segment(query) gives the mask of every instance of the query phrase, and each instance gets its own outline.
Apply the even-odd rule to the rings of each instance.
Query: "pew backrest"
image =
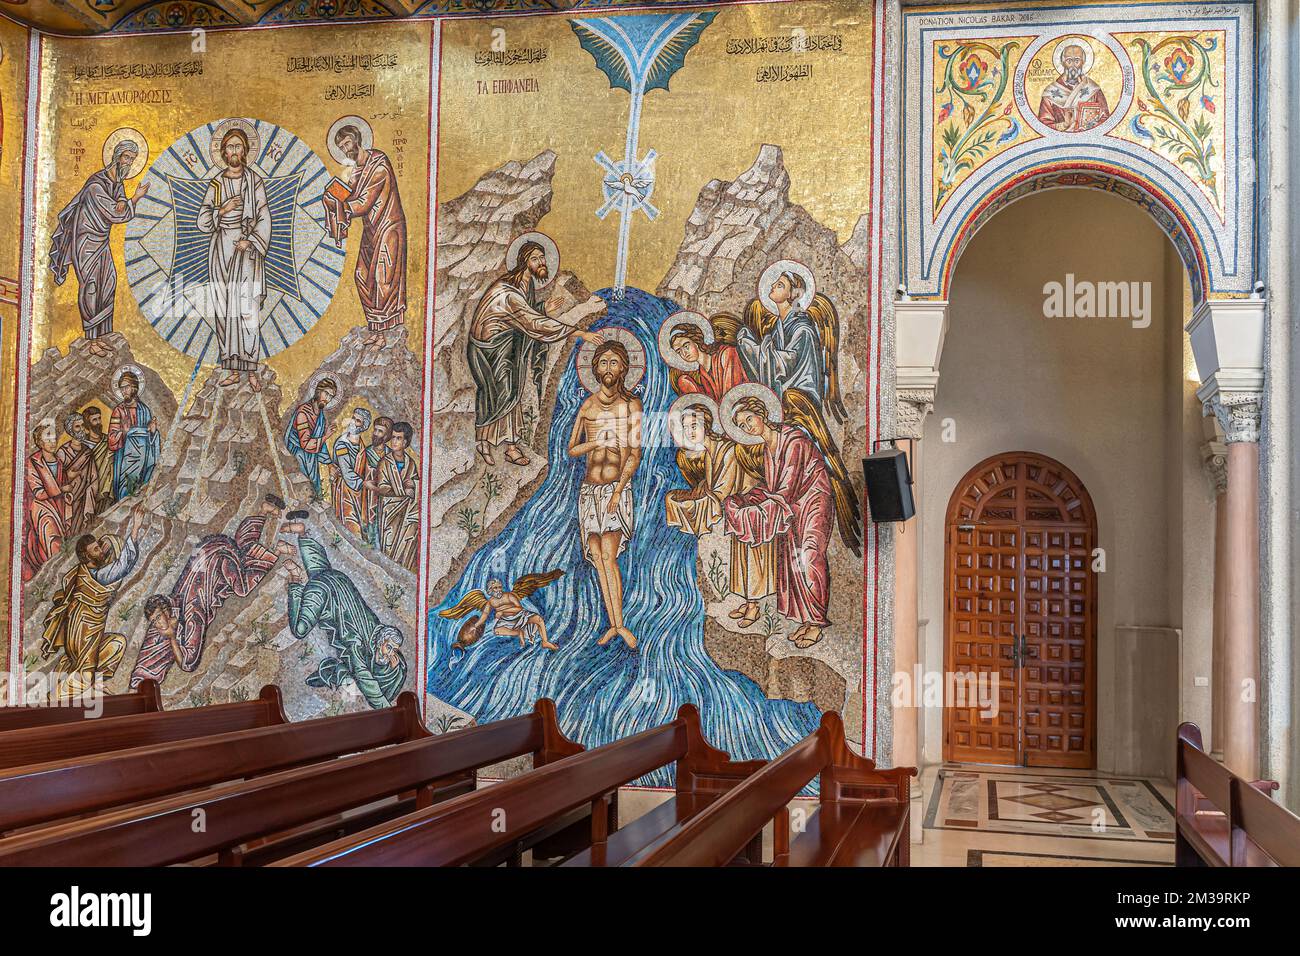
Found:
[[[0,733],[10,731],[77,722],[88,719],[110,718],[138,714],[161,712],[162,706],[158,684],[152,680],[143,680],[135,692],[101,695],[89,704],[81,702],[0,707]]]
[[[788,804],[815,778],[820,779],[818,815],[842,821],[849,827],[869,823],[862,812],[865,805],[888,804],[901,810],[901,827],[906,828],[910,795],[910,777],[916,774],[915,768],[878,769],[873,762],[850,751],[839,714],[826,712],[816,730],[731,789],[683,826],[630,858],[624,866],[727,866],[772,820],[774,824],[774,852],[779,861],[789,855],[789,825]],[[908,839],[906,832],[892,832],[885,841],[890,846]],[[907,858],[905,850],[899,856],[905,866]],[[820,854],[832,860],[835,854]]]
[[[9,768],[230,732],[287,723],[279,690],[275,685],[266,685],[254,700],[175,710],[96,719],[0,733],[0,768]]]
[[[541,764],[564,754],[537,752],[549,742],[560,738],[552,702],[542,699],[531,714],[403,743],[329,761],[106,812],[90,818],[51,825],[0,840],[0,865],[158,866],[189,861],[400,794],[417,791],[420,801],[431,801],[443,787],[459,787],[476,769],[532,752]],[[204,828],[192,827],[194,818],[205,820]],[[564,739],[565,751],[578,746]]]
[[[285,866],[368,866],[387,865],[454,866],[468,863],[582,806],[592,805],[593,843],[605,839],[601,830],[610,794],[657,769],[678,762],[679,777],[685,776],[701,792],[748,775],[762,765],[762,761],[734,762],[703,740],[698,713],[692,705],[684,705],[673,721],[537,769],[475,793],[466,794],[276,863]]]
[[[1178,726],[1176,742],[1176,862],[1180,865],[1201,864],[1213,866],[1300,866],[1300,819],[1264,793],[1278,788],[1272,781],[1249,781],[1235,774],[1205,753],[1200,729],[1189,721]]]
[[[403,692],[393,707],[231,732],[161,744],[0,770],[0,833],[246,777],[278,771],[401,742],[431,736],[420,719],[417,701],[413,693]]]

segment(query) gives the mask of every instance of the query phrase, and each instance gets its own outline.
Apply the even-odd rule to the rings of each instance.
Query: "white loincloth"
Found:
[[[596,564],[590,550],[590,536],[617,531],[620,535],[618,555],[622,554],[635,529],[634,504],[630,482],[624,486],[614,513],[610,514],[606,511],[617,483],[597,485],[584,482],[580,485],[578,504],[580,531],[585,556],[589,562]]]
[[[507,616],[497,615],[494,625],[494,636],[521,636],[530,642],[534,642],[540,636],[540,632],[536,624],[531,621],[535,613],[524,608],[514,614]],[[518,633],[514,635],[506,635],[502,632],[507,629]]]

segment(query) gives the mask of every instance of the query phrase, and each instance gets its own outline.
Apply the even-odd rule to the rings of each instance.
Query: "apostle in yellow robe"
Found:
[[[127,643],[124,635],[106,631],[109,610],[122,583],[135,567],[139,558],[138,531],[140,511],[132,511],[124,540],[114,535],[82,535],[76,542],[76,564],[66,575],[46,619],[41,651],[45,660],[55,660],[56,681],[54,694],[59,699],[76,699],[92,693],[115,673]]]

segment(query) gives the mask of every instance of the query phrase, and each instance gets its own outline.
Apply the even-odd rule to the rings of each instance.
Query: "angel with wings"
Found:
[[[861,555],[862,525],[860,502],[823,409],[827,409],[838,424],[846,422],[847,413],[839,392],[838,371],[839,320],[835,307],[827,297],[816,292],[814,276],[806,266],[792,260],[779,260],[766,269],[759,281],[759,296],[747,307],[740,321],[718,314],[711,320],[718,342],[734,341],[747,377],[779,396],[782,422],[799,428],[812,440],[825,464],[833,491],[834,515],[842,541],[856,555]],[[763,477],[762,458],[753,445],[738,450],[737,461],[759,479]]]
[[[709,398],[715,403],[720,402],[727,391],[747,379],[736,346],[735,334],[739,324],[737,316],[721,313],[708,318],[698,312],[683,310],[670,315],[661,326],[659,334],[659,349],[661,357],[669,367],[672,387],[679,396],[698,394]]]
[[[788,638],[802,650],[818,642],[829,623],[830,583],[828,552],[832,525],[841,506],[841,492],[817,443],[804,430],[785,419],[776,394],[755,382],[734,388],[723,403],[723,425],[738,447],[750,449],[760,458],[761,482],[747,492],[731,495],[722,502],[726,533],[749,545],[772,542],[778,612],[799,626]]]
[[[440,612],[440,616],[447,619],[458,620],[476,612],[477,616],[463,625],[453,646],[464,649],[482,639],[487,620],[495,614],[494,636],[517,637],[521,648],[540,639],[541,646],[548,650],[558,650],[558,645],[548,639],[545,621],[540,614],[523,606],[523,600],[563,575],[565,571],[557,569],[547,572],[529,574],[519,578],[508,591],[499,579],[493,578],[486,583],[487,593],[478,589],[469,592],[453,607]]]
[[[758,297],[750,303],[735,334],[735,341],[747,378],[762,384],[780,396],[792,388],[802,391],[819,406],[825,405],[837,423],[843,423],[847,416],[839,391],[838,374],[839,319],[835,307],[829,299],[816,291],[814,278],[807,266],[792,260],[779,260],[766,269],[759,281]]]

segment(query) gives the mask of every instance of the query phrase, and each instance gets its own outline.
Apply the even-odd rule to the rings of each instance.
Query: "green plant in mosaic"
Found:
[[[502,488],[502,484],[500,479],[493,471],[487,471],[484,474],[481,482],[485,500],[485,512],[492,502],[500,495]]]
[[[706,571],[706,575],[719,600],[725,598],[728,592],[728,574],[727,567],[716,550],[711,555]]]
[[[460,509],[457,514],[457,525],[471,540],[479,536],[482,532],[482,527],[479,517],[479,510],[467,506]]]
[[[981,41],[958,43],[952,46],[939,45],[937,53],[943,65],[942,80],[935,91],[937,108],[935,125],[941,145],[938,156],[940,177],[935,186],[934,206],[936,211],[962,173],[971,171],[999,145],[1015,139],[1020,133],[1019,121],[1014,116],[1010,98],[1002,102],[1011,78],[1010,57],[1021,43],[1013,40],[996,47]],[[946,94],[946,102],[938,102]]]
[[[1217,48],[1218,40],[1214,34],[1205,34],[1202,39],[1191,35],[1170,36],[1153,45],[1140,36],[1129,44],[1141,54],[1140,76],[1147,95],[1137,97],[1138,112],[1131,122],[1131,132],[1146,140],[1208,188],[1217,202],[1218,198],[1216,175],[1212,165],[1216,153],[1214,144],[1215,120],[1218,110],[1214,93],[1219,86],[1213,75],[1210,54]]]

